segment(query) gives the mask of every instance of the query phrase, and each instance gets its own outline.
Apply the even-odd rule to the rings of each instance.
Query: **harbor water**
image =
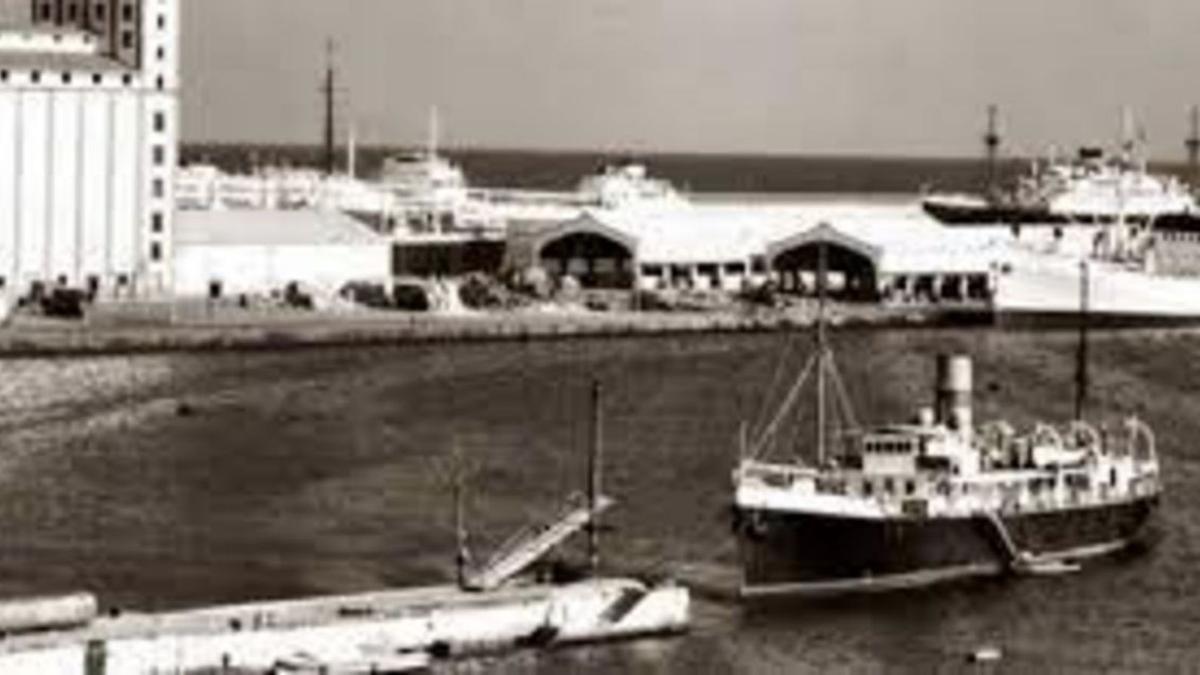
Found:
[[[583,486],[589,430],[589,389],[593,377],[605,383],[606,491],[620,502],[606,518],[603,567],[610,572],[676,576],[698,583],[693,630],[683,638],[517,655],[447,667],[465,672],[609,673],[940,672],[1136,672],[1185,670],[1200,661],[1200,603],[1200,458],[1191,445],[1200,432],[1193,396],[1200,373],[1200,333],[1128,331],[1093,336],[1090,417],[1112,419],[1135,411],[1156,429],[1166,489],[1155,547],[1064,576],[975,582],[895,594],[744,607],[716,593],[737,576],[737,556],[729,526],[730,481],[741,420],[758,420],[808,354],[806,335],[766,334],[587,339],[471,344],[6,360],[0,380],[0,596],[91,590],[110,608],[162,609],[444,582],[453,578],[453,513],[445,459],[457,448],[473,468],[467,503],[471,548],[482,558],[522,524],[556,510],[563,496]],[[1068,419],[1073,409],[1073,333],[943,330],[849,330],[836,335],[836,353],[860,420],[902,419],[930,390],[934,353],[966,352],[976,360],[976,420],[1004,417],[1017,424]],[[1000,662],[971,665],[967,656],[985,647],[999,649]]]

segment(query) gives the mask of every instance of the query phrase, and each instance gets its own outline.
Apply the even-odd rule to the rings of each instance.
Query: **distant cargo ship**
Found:
[[[746,447],[734,475],[736,535],[741,547],[744,597],[898,589],[975,576],[1069,572],[1087,559],[1120,551],[1139,541],[1157,507],[1161,489],[1154,437],[1148,426],[1133,417],[1102,431],[1079,418],[1058,427],[1040,423],[1022,434],[1001,420],[976,427],[972,419],[970,359],[960,356],[939,358],[935,408],[922,408],[913,423],[892,424],[835,435],[827,431],[824,382],[831,381],[833,394],[846,398],[819,325],[816,351],[771,423]],[[818,379],[817,438],[804,458],[770,460],[763,456],[775,443],[779,421],[794,415],[797,396],[808,374]],[[797,452],[794,442],[786,446],[789,454]]]
[[[1132,160],[1129,155],[1107,156],[1101,148],[1081,148],[1074,161],[1051,161],[1044,167],[1036,161],[1029,175],[1021,179],[1013,195],[932,194],[922,199],[922,206],[927,213],[942,223],[953,225],[972,224],[1103,224],[1119,221],[1146,223],[1163,214],[1191,213],[1198,210],[1195,200],[1185,186],[1175,178],[1150,174],[1143,163]]]

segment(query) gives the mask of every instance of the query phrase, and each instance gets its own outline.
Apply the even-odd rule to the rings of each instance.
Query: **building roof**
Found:
[[[794,228],[794,217],[764,210],[695,206],[651,210],[633,209],[608,210],[604,209],[589,210],[577,218],[555,226],[538,239],[543,243],[560,235],[591,228],[603,234],[614,232],[622,236],[610,236],[627,244],[636,244],[637,256],[642,262],[687,264],[744,261],[763,252],[767,242]]]
[[[176,217],[175,241],[177,246],[294,246],[320,245],[388,245],[391,240],[374,232],[353,218],[339,212],[308,210],[273,210],[247,209],[243,210],[208,210],[180,211]]]
[[[871,210],[860,212],[845,210],[827,214],[811,214],[808,227],[789,238],[819,240],[823,237],[811,229],[823,225],[834,233],[827,239],[832,243],[861,242],[862,252],[873,259],[880,273],[898,274],[987,272],[995,262],[1007,259],[1011,254],[1010,244],[1011,234],[1007,228],[987,227],[945,227],[928,216],[899,211]],[[787,240],[772,242],[772,249],[777,250],[786,245]]]
[[[711,206],[707,205],[655,210],[590,210],[576,218],[538,229],[532,243],[536,249],[555,239],[582,231],[591,231],[626,245],[641,263],[676,264],[720,263],[748,260],[756,256],[774,257],[793,247],[825,241],[857,251],[872,260],[882,274],[985,272],[1013,255],[1012,235],[1007,228],[985,227],[945,227],[918,210],[905,207],[870,207],[823,204],[799,207]]]

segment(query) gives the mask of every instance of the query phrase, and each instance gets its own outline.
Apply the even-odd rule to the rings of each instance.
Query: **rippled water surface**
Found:
[[[619,499],[606,540],[606,562],[612,571],[670,573],[711,582],[736,572],[736,556],[726,516],[739,421],[755,418],[804,357],[804,338],[757,335],[123,357],[0,361],[0,592],[11,594],[92,589],[111,605],[151,609],[444,581],[452,577],[451,503],[437,464],[456,444],[477,468],[469,504],[473,546],[485,552],[527,520],[554,510],[562,497],[582,485],[587,441],[589,381],[600,377],[606,390],[607,490]],[[1094,411],[1117,415],[1136,410],[1158,433],[1168,493],[1159,523],[1161,543],[1149,553],[1091,565],[1073,576],[948,586],[919,592],[821,602],[796,601],[749,609],[703,595],[696,602],[694,631],[680,639],[518,656],[459,666],[466,670],[510,672],[953,672],[972,669],[964,655],[985,643],[1004,650],[997,672],[1185,670],[1200,662],[1199,558],[1200,470],[1192,444],[1200,435],[1200,336],[1183,333],[1134,332],[1097,336],[1093,349]],[[1065,419],[1072,413],[1073,335],[967,331],[848,332],[837,337],[839,359],[859,418],[876,421],[904,418],[928,398],[933,356],[944,349],[970,352],[977,360],[977,419]]]

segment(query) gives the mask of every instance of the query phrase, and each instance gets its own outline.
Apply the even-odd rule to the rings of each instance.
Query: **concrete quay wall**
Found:
[[[489,312],[463,315],[370,313],[347,315],[300,313],[283,316],[246,314],[213,320],[141,325],[97,325],[39,320],[15,321],[0,329],[0,356],[78,355],[181,351],[281,349],[310,347],[509,340],[731,332],[760,332],[812,325],[815,315],[811,310],[751,313],[731,312],[680,313],[656,312]],[[947,321],[987,322],[986,312],[946,315],[925,311],[866,308],[834,314],[834,322],[856,325],[925,325]]]

